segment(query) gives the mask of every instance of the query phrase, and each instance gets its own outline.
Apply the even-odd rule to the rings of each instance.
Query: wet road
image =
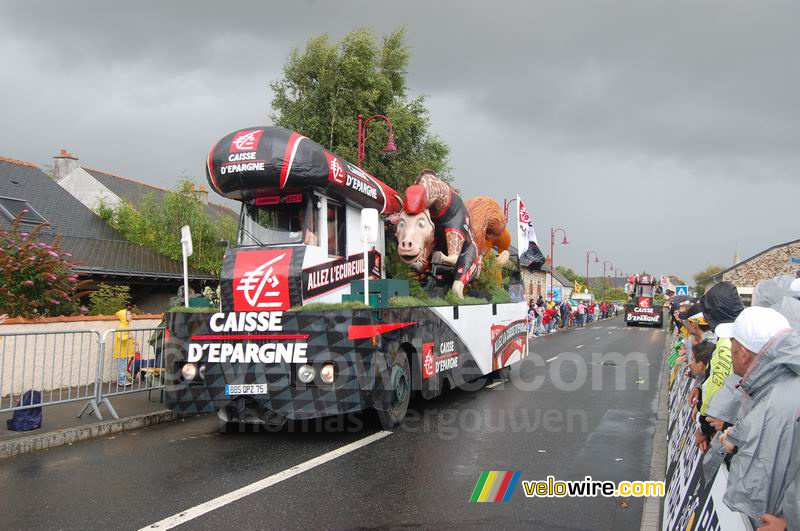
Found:
[[[326,419],[323,425],[294,425],[279,432],[221,433],[215,417],[194,418],[0,461],[0,529],[140,529],[161,521],[160,529],[175,525],[185,529],[243,528],[274,529],[411,527],[432,528],[639,529],[643,500],[635,498],[526,498],[519,483],[509,503],[467,503],[482,470],[520,470],[522,480],[542,480],[551,474],[557,479],[648,480],[657,390],[663,353],[664,331],[647,328],[626,328],[619,318],[583,329],[555,334],[531,341],[531,360],[513,372],[511,381],[475,392],[454,390],[435,400],[416,402],[404,427],[381,433],[364,414],[345,419]]]

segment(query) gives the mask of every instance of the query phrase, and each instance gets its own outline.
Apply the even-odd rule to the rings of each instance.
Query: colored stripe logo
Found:
[[[480,476],[471,496],[469,502],[507,502],[510,500],[522,471],[483,471]]]

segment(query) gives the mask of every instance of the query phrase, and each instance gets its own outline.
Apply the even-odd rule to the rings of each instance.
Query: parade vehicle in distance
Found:
[[[449,386],[482,385],[486,379],[507,373],[509,366],[527,356],[527,312],[525,302],[393,307],[386,301],[357,309],[336,303],[351,299],[365,272],[380,287],[399,281],[385,279],[384,261],[387,235],[383,229],[367,252],[362,241],[361,209],[375,209],[385,216],[399,214],[405,206],[400,194],[370,174],[297,133],[279,127],[255,127],[230,133],[212,148],[207,159],[207,179],[215,192],[242,203],[237,241],[225,251],[220,281],[221,307],[213,313],[171,312],[167,318],[166,380],[165,399],[168,408],[185,415],[216,412],[224,422],[281,425],[290,419],[302,420],[374,409],[384,426],[395,426],[404,419],[412,391],[429,400]],[[435,225],[439,211],[419,214],[414,226],[422,231],[424,221]]]
[[[626,326],[637,325],[648,325],[663,328],[663,305],[655,303],[655,296],[658,285],[658,281],[654,275],[641,274],[630,277],[629,281],[626,285],[626,291],[630,296],[629,300],[624,306]]]

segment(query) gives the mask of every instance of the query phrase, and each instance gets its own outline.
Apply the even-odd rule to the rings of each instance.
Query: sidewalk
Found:
[[[540,335],[536,336],[529,334],[527,339],[530,341],[532,340],[550,336],[555,333],[589,328],[609,322],[621,316],[622,315],[617,315],[603,319],[599,319],[588,322],[583,326],[579,326],[575,325],[568,327],[560,327],[555,329],[550,333],[544,333]]]
[[[75,402],[44,407],[42,427],[36,430],[25,432],[8,431],[6,420],[12,417],[13,412],[0,413],[0,458],[15,455],[29,451],[57,446],[106,434],[172,420],[177,416],[166,408],[160,401],[160,391],[154,390],[149,401],[146,391],[111,397],[110,400],[120,418],[115,420],[105,406],[101,404],[100,411],[103,418],[102,422],[87,412],[81,418],[77,417],[85,402]]]

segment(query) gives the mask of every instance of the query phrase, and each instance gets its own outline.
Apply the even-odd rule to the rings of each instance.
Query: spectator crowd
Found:
[[[705,480],[710,481],[721,466],[728,467],[728,483],[723,500],[730,509],[745,514],[755,529],[763,531],[800,529],[800,271],[797,277],[786,275],[763,281],[754,290],[751,307],[745,308],[735,286],[727,282],[716,284],[698,300],[691,299],[670,305],[672,324],[678,332],[668,362],[672,369],[672,382],[682,370],[693,379],[688,396],[694,428],[691,440],[703,454],[702,466]]]
[[[618,314],[620,309],[615,302],[605,301],[593,302],[573,301],[572,305],[568,300],[556,301],[549,300],[545,301],[541,295],[536,301],[531,300],[528,315],[530,337],[537,337],[554,332],[558,329],[574,327],[582,327],[589,323],[614,317]]]

